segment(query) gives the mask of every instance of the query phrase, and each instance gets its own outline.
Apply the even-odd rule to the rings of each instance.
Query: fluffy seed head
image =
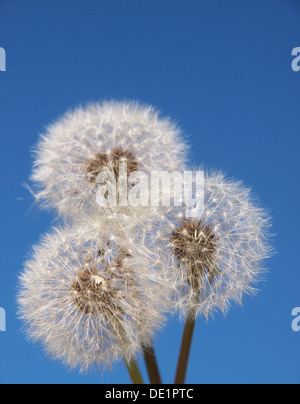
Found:
[[[269,235],[270,219],[264,210],[260,208],[248,189],[239,182],[228,179],[221,173],[205,173],[204,209],[201,217],[187,218],[184,211],[173,210],[164,225],[165,229],[169,229],[167,256],[171,260],[175,260],[173,266],[176,273],[176,280],[174,284],[176,306],[183,316],[196,316],[201,313],[207,317],[218,309],[225,313],[229,308],[231,302],[241,303],[243,294],[255,292],[254,286],[264,271],[264,261],[271,255],[272,251],[269,241]]]
[[[118,220],[123,215],[134,215],[137,219],[141,213],[141,220],[150,215],[156,209],[113,207],[105,209],[97,203],[97,192],[99,188],[97,177],[102,170],[111,170],[117,177],[119,173],[119,163],[127,163],[127,176],[138,170],[148,174],[154,171],[166,171],[171,172],[184,169],[186,158],[187,147],[181,138],[180,130],[167,118],[162,118],[152,107],[144,106],[131,102],[105,102],[101,104],[93,104],[70,111],[59,120],[48,127],[46,133],[42,135],[35,151],[35,160],[33,172],[31,178],[34,184],[33,192],[37,200],[43,207],[55,209],[59,215],[65,217],[76,216],[80,211],[89,214],[100,213],[104,216],[110,215]]]
[[[56,229],[53,234],[47,235],[39,246],[35,247],[33,258],[26,263],[24,271],[20,277],[20,291],[18,300],[21,318],[26,322],[25,329],[30,338],[43,344],[48,354],[55,358],[59,359],[72,368],[78,367],[84,372],[96,365],[100,369],[111,366],[114,361],[123,358],[127,361],[140,352],[142,346],[147,346],[156,330],[161,327],[168,300],[165,295],[165,280],[156,256],[151,254],[141,243],[137,244],[128,234],[126,238],[109,231],[101,232],[90,222],[90,229],[85,231],[83,226],[62,230]]]

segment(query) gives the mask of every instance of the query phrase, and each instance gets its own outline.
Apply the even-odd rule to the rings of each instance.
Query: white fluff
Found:
[[[78,367],[84,372],[95,366],[101,370],[106,367],[110,367],[115,360],[125,359],[128,363],[131,358],[139,353],[143,347],[149,344],[154,333],[163,323],[163,313],[168,307],[169,300],[163,287],[167,282],[166,273],[157,260],[157,255],[152,253],[144,246],[128,237],[124,243],[124,237],[120,237],[108,230],[102,233],[91,225],[89,229],[83,228],[56,229],[45,237],[39,245],[35,247],[32,259],[26,263],[25,268],[19,279],[20,290],[18,299],[20,316],[26,323],[26,333],[30,338],[43,344],[47,353],[72,368]]]
[[[38,203],[47,208],[55,209],[60,216],[65,217],[77,216],[81,211],[89,214],[100,213],[104,216],[110,215],[118,220],[125,215],[133,215],[135,220],[140,219],[141,221],[155,213],[158,209],[147,208],[143,209],[118,207],[107,209],[101,209],[97,203],[97,187],[87,179],[86,169],[90,161],[99,153],[111,154],[118,149],[129,151],[136,159],[139,171],[149,174],[154,171],[164,170],[170,172],[177,170],[183,170],[186,162],[187,147],[180,135],[180,129],[167,118],[162,118],[154,108],[133,102],[105,102],[101,104],[91,104],[86,107],[80,107],[67,113],[59,120],[48,127],[46,133],[42,135],[35,151],[35,159],[34,168],[31,178],[34,184],[33,192]]]
[[[150,224],[150,232],[155,248],[165,255],[165,259],[173,268],[176,280],[173,285],[174,291],[174,305],[183,317],[203,315],[208,318],[216,309],[226,313],[232,302],[241,303],[244,294],[250,294],[255,292],[255,285],[265,271],[265,260],[273,253],[269,240],[270,219],[265,210],[261,208],[251,195],[251,191],[240,182],[226,178],[224,174],[217,172],[205,172],[204,210],[202,216],[191,219],[193,223],[200,222],[211,229],[215,240],[214,245],[214,259],[209,256],[204,265],[203,260],[205,252],[201,246],[201,234],[192,235],[186,239],[186,229],[182,228],[182,222],[185,218],[186,211],[181,209],[173,209],[160,225],[160,231],[153,230],[153,223]],[[174,256],[174,244],[171,240],[172,234],[175,239],[179,237],[187,242],[180,244],[188,257],[182,260]],[[191,270],[195,272],[195,281],[200,285],[199,289],[191,286],[193,280],[190,274]],[[209,277],[215,270],[213,282]],[[204,266],[203,273],[198,270]]]

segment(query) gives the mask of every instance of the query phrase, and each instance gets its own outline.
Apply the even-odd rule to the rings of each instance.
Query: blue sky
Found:
[[[277,254],[269,263],[270,270],[257,297],[245,299],[243,308],[233,307],[226,319],[219,314],[207,323],[203,319],[198,322],[188,374],[188,383],[300,383],[300,334],[292,331],[292,308],[300,307],[299,220],[300,73],[292,70],[292,49],[300,46],[300,3],[295,0],[126,0],[59,0],[18,0],[12,1],[0,0],[0,46],[7,51],[7,72],[0,72],[1,197],[0,202],[1,229],[0,258],[0,306],[7,311],[7,331],[0,333],[0,383],[128,383],[129,379],[123,365],[116,365],[112,373],[107,373],[101,378],[96,372],[83,376],[47,359],[40,347],[25,340],[16,312],[17,277],[32,245],[53,225],[54,217],[32,207],[32,199],[22,184],[28,180],[32,166],[31,149],[44,127],[70,107],[87,102],[105,99],[130,99],[152,104],[179,123],[191,143],[191,163],[220,169],[252,186],[262,205],[272,211]],[[181,325],[174,318],[157,338],[156,347],[165,383],[172,383],[181,337]]]

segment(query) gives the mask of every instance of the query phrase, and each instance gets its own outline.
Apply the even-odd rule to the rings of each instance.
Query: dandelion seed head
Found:
[[[67,113],[60,119],[48,127],[45,134],[41,136],[35,151],[35,161],[31,179],[34,185],[33,192],[38,204],[47,209],[55,209],[59,216],[68,217],[75,217],[80,211],[88,214],[101,213],[106,217],[110,216],[112,220],[119,220],[121,216],[135,215],[136,220],[142,212],[141,221],[158,209],[145,208],[141,209],[121,206],[110,206],[106,208],[97,204],[97,193],[99,186],[97,179],[100,172],[108,170],[118,177],[120,163],[127,163],[127,177],[138,170],[147,174],[156,171],[168,171],[183,170],[186,162],[187,146],[182,139],[181,130],[168,118],[161,117],[157,110],[151,107],[132,102],[116,102],[112,101],[80,107]]]
[[[167,259],[174,260],[173,266],[176,276],[174,284],[175,306],[183,317],[203,315],[208,318],[216,309],[226,313],[233,302],[241,304],[244,294],[255,294],[255,286],[265,272],[265,260],[272,255],[272,248],[270,242],[270,219],[265,210],[261,209],[249,190],[240,182],[226,178],[224,174],[213,172],[205,172],[205,181],[204,208],[200,217],[188,217],[185,209],[180,208],[181,216],[175,208],[169,215],[164,226],[168,234],[166,252]]]
[[[41,342],[50,356],[61,361],[70,367],[86,371],[94,367],[101,369],[110,368],[115,361],[123,359],[129,362],[134,356],[139,354],[143,346],[148,346],[156,331],[164,324],[164,313],[168,310],[169,298],[165,297],[165,274],[158,266],[156,254],[150,254],[147,248],[133,239],[133,244],[115,233],[113,239],[109,230],[95,232],[92,225],[89,231],[80,226],[52,230],[34,250],[32,259],[27,262],[24,270],[20,277],[20,290],[18,298],[20,316],[24,321],[24,327],[28,336],[34,341]]]

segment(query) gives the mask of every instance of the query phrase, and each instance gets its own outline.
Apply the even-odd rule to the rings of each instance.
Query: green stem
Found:
[[[136,360],[134,359],[132,359],[129,365],[126,361],[125,363],[131,379],[133,384],[144,384],[144,381],[140,371]]]
[[[150,382],[152,384],[162,384],[160,373],[153,346],[149,346],[151,347],[144,347],[143,350],[145,361],[149,376]]]
[[[192,343],[196,322],[195,318],[189,316],[186,321],[183,335],[181,348],[178,363],[175,381],[175,384],[185,384],[187,369]]]

